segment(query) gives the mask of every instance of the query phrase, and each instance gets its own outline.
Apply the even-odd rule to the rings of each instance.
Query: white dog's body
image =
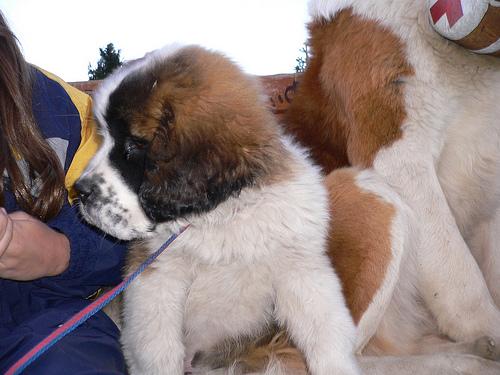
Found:
[[[209,351],[225,341],[257,336],[276,323],[285,327],[304,354],[312,375],[358,374],[354,353],[355,328],[341,292],[339,281],[326,254],[329,217],[327,196],[319,168],[312,165],[304,152],[284,137],[261,103],[253,80],[243,74],[222,56],[194,47],[160,50],[122,69],[104,83],[97,94],[96,113],[104,139],[103,145],[78,183],[81,194],[81,210],[86,219],[121,239],[136,239],[129,251],[128,272],[132,272],[140,261],[161,246],[171,234],[189,226],[154,263],[125,291],[122,338],[125,355],[132,374],[182,374],[186,359],[188,367],[196,353]]]
[[[499,267],[500,255],[498,237],[500,227],[497,219],[500,201],[500,107],[495,99],[500,93],[500,65],[493,71],[494,63],[483,64],[479,57],[470,70],[478,68],[474,73],[461,71],[452,65],[469,66],[476,57],[459,50],[455,56],[451,47],[448,58],[425,64],[424,57],[419,57],[422,64],[420,73],[415,62],[417,81],[410,78],[405,85],[408,119],[403,138],[386,149],[379,151],[374,161],[373,170],[401,195],[414,212],[418,222],[420,238],[408,251],[415,257],[404,274],[419,273],[414,279],[427,306],[437,321],[438,327],[429,326],[430,319],[421,320],[415,336],[443,333],[458,341],[471,340],[482,335],[500,336]],[[401,332],[411,329],[404,321],[390,334],[395,342],[401,342]],[[439,77],[453,77],[453,85],[439,85]],[[389,321],[398,321],[401,310],[385,317]],[[405,303],[411,304],[410,299],[402,298],[394,308],[400,310]],[[414,306],[407,306],[406,311],[417,311]],[[430,67],[437,67],[436,71],[432,73]],[[495,304],[490,295],[496,297]]]
[[[337,180],[339,166],[357,167],[342,173],[352,173],[353,184],[333,185],[360,191],[360,195],[372,193],[391,204],[396,211],[404,214],[403,222],[392,219],[389,234],[391,257],[377,259],[385,271],[375,294],[363,297],[370,301],[366,308],[356,310],[356,305],[350,306],[353,313],[359,316],[357,351],[366,355],[407,355],[446,352],[486,354],[497,350],[485,336],[500,338],[500,267],[499,234],[500,222],[500,59],[476,55],[444,39],[433,30],[429,22],[427,1],[387,0],[373,2],[358,0],[312,0],[310,4],[312,57],[292,104],[289,129],[302,142],[313,150],[313,154],[333,181]],[[362,241],[365,234],[347,230],[341,236],[351,235],[350,241]],[[370,249],[360,247],[357,251],[375,251],[376,241]],[[375,183],[367,183],[366,174],[372,174]],[[348,296],[354,287],[344,283]],[[491,371],[498,371],[498,365],[491,362]],[[374,222],[371,230],[377,230],[379,224]],[[387,190],[395,197],[387,200]],[[384,233],[380,232],[380,241],[384,241]],[[423,374],[431,370],[422,367]]]
[[[378,151],[373,162],[373,171],[398,193],[415,214],[420,234],[419,240],[408,250],[416,259],[401,275],[419,274],[414,281],[428,309],[437,320],[439,331],[458,341],[472,340],[484,335],[500,337],[500,313],[490,295],[482,273],[472,255],[500,259],[498,243],[490,243],[500,228],[488,227],[492,233],[477,234],[482,225],[494,221],[500,205],[500,106],[497,99],[500,95],[500,61],[491,57],[478,56],[444,40],[432,30],[429,24],[425,1],[383,1],[372,3],[361,1],[348,1],[354,13],[378,22],[396,35],[403,41],[407,58],[415,74],[403,78],[406,119],[401,125],[403,136],[391,145]],[[402,344],[401,333],[413,328],[407,323],[397,326],[391,334],[393,340]],[[416,311],[410,300],[403,297],[395,307],[399,310]],[[316,7],[318,14],[336,14],[336,2],[332,0],[326,8]],[[491,288],[499,290],[500,285],[493,282],[499,279],[489,273]],[[417,330],[419,336],[428,330],[425,318]],[[397,316],[387,316],[388,321],[397,321]]]

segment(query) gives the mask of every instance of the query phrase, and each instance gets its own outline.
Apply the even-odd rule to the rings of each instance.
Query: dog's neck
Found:
[[[250,222],[258,222],[269,223],[269,217],[290,217],[290,221],[295,213],[286,211],[289,207],[292,212],[294,205],[303,200],[302,205],[314,211],[315,204],[320,204],[325,198],[321,183],[322,177],[319,168],[313,168],[311,173],[310,162],[305,151],[294,144],[287,138],[282,138],[282,162],[275,164],[275,174],[266,178],[262,178],[258,184],[244,188],[237,197],[230,197],[209,212],[199,215],[194,215],[169,222],[158,224],[152,233],[150,239],[145,240],[143,250],[153,252],[173,233],[189,223],[190,227],[171,249],[192,257],[199,263],[218,264],[237,262],[252,262],[259,258],[270,256],[268,246],[259,246],[259,233],[251,233],[251,228],[255,229],[255,225],[249,226]],[[229,245],[240,241],[231,241],[231,235],[235,238],[246,238],[249,245],[253,247],[252,252]],[[315,192],[313,196],[317,197],[317,202],[310,202],[311,191]],[[182,248],[184,243],[189,243],[190,248]],[[274,230],[270,228],[260,228],[264,230]]]

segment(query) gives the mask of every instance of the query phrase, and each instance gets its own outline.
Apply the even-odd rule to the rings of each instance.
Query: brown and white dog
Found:
[[[434,373],[500,373],[498,362],[480,360],[482,368],[478,368],[478,359],[461,353],[471,353],[497,359],[500,333],[500,161],[500,59],[476,55],[438,35],[429,22],[428,5],[426,0],[314,0],[309,3],[312,20],[309,26],[312,57],[288,113],[287,129],[312,150],[313,159],[323,167],[330,190],[332,213],[330,253],[342,282],[348,304],[358,327],[357,352],[361,354],[362,368],[370,355],[392,356],[369,360],[399,374]]]
[[[127,268],[128,274],[172,234],[189,224],[189,228],[125,291],[123,316],[122,343],[131,374],[183,374],[185,359],[189,363],[198,352],[207,352],[226,341],[258,336],[275,324],[284,326],[304,356],[312,375],[358,374],[354,353],[355,327],[344,300],[338,279],[326,254],[329,219],[327,192],[319,169],[311,163],[305,152],[282,133],[273,116],[266,108],[254,79],[244,74],[225,57],[198,47],[170,46],[152,53],[123,67],[103,82],[95,96],[95,114],[104,142],[75,187],[80,191],[81,211],[85,219],[118,238],[132,241]]]

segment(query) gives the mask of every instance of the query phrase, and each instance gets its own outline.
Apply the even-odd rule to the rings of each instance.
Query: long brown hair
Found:
[[[17,39],[9,28],[0,11],[0,206],[4,206],[4,179],[1,175],[6,170],[11,182],[9,187],[12,191],[19,206],[27,212],[43,220],[47,220],[58,213],[64,201],[65,194],[63,169],[55,153],[42,136],[34,120],[31,103],[33,79],[30,65],[26,63],[17,43]],[[21,160],[27,164],[27,176],[22,172],[20,164]],[[36,194],[31,193],[36,182]]]

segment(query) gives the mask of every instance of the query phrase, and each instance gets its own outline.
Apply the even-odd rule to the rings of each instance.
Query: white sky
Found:
[[[69,81],[88,80],[87,69],[90,62],[94,68],[99,57],[99,49],[111,42],[121,51],[121,57],[126,60],[141,57],[147,52],[174,42],[189,44],[195,43],[224,52],[249,73],[263,75],[293,72],[302,47],[307,38],[306,23],[308,19],[307,0],[166,0],[162,1],[144,0],[79,0],[0,0],[0,8],[19,40],[27,60]]]

